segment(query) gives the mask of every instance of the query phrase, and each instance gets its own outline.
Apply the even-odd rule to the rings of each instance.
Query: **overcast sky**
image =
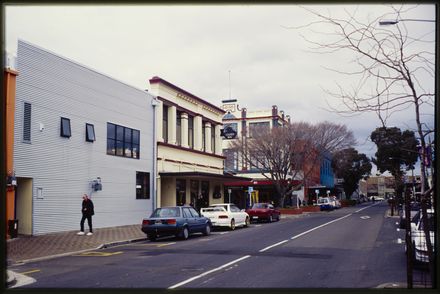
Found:
[[[346,119],[327,110],[327,102],[335,104],[323,89],[335,90],[335,82],[350,84],[350,77],[339,76],[323,67],[337,68],[348,63],[351,57],[343,54],[319,55],[308,52],[309,44],[299,35],[314,36],[312,31],[285,28],[305,25],[317,19],[298,5],[252,5],[164,6],[142,5],[124,6],[5,6],[6,51],[16,52],[18,38],[22,39],[91,68],[140,89],[148,89],[150,77],[158,76],[219,107],[222,99],[237,98],[240,105],[250,110],[269,108],[275,104],[295,121],[317,122],[326,120],[347,125],[354,133],[358,141],[357,149],[371,157],[375,151],[375,145],[368,141],[369,134],[380,124],[374,114],[367,114]],[[313,9],[341,17],[345,8],[352,11],[358,7],[357,17],[370,19],[391,11],[388,6],[374,5],[352,6],[342,5],[312,5]],[[434,40],[434,24],[426,22],[406,22],[409,34],[416,36],[425,35],[426,40]],[[413,108],[398,114],[390,121],[390,125],[405,129],[414,127],[414,112]],[[420,5],[404,17],[420,19],[435,19],[435,5]],[[424,108],[423,120],[433,129],[434,107]],[[422,81],[427,89],[433,89],[434,81],[428,78]],[[422,49],[433,50],[435,44],[431,43]]]

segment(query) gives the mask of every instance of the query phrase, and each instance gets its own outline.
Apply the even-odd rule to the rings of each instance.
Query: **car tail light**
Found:
[[[167,222],[167,224],[173,225],[171,224],[176,224],[176,219],[168,219]]]
[[[150,221],[149,220],[145,220],[145,218],[142,222],[142,225],[150,225]]]
[[[219,215],[219,217],[217,218],[222,219],[226,219],[229,217],[226,215]]]

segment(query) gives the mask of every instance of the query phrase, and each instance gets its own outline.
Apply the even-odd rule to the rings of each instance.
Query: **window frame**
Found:
[[[169,139],[168,128],[168,122],[169,124],[168,117],[169,108],[167,105],[163,105],[162,110],[162,136],[165,143],[168,143]]]
[[[86,123],[86,141],[88,142],[92,142],[92,144],[95,140],[96,142],[96,137],[94,127],[94,125],[89,123]],[[89,127],[91,127],[91,135],[89,132]]]
[[[151,194],[150,192],[151,188],[150,177],[150,173],[148,172],[136,171],[136,200],[147,200],[151,198]],[[140,188],[140,192],[138,192],[139,190]]]
[[[66,138],[70,138],[72,135],[71,128],[71,124],[70,119],[65,117],[61,117],[60,122],[60,136]],[[69,130],[65,130],[65,127],[69,128],[67,129]],[[64,124],[68,123],[67,124],[67,125]]]
[[[31,143],[32,125],[32,104],[28,102],[24,102],[23,105],[23,117],[22,136],[22,141],[25,143]]]
[[[128,158],[136,159],[140,159],[140,130],[135,129],[119,125],[113,123],[107,122],[107,149],[106,154],[109,155]],[[130,132],[130,140],[127,140],[126,132]],[[109,132],[109,128],[113,128],[113,132]],[[129,152],[127,152],[127,147],[128,149]]]

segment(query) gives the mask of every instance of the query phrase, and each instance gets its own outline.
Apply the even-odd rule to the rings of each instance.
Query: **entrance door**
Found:
[[[16,217],[18,220],[18,233],[26,235],[32,235],[32,196],[33,182],[32,178],[17,178],[16,201]]]
[[[199,211],[201,209],[197,206],[198,204],[197,200],[199,193],[199,181],[197,180],[190,180],[190,205],[192,206]]]
[[[209,206],[209,181],[202,181],[201,184],[201,196],[199,200],[200,206],[197,206],[200,208]]]
[[[184,179],[176,179],[176,205],[179,206],[183,206],[186,202],[186,180]]]

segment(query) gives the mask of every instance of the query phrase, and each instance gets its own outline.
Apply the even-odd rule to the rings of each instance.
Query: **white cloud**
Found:
[[[148,79],[157,75],[214,104],[220,105],[222,99],[229,98],[229,71],[231,71],[231,88],[232,98],[237,98],[241,105],[248,108],[268,108],[275,103],[295,120],[315,122],[326,120],[343,123],[354,131],[359,143],[358,150],[372,156],[376,149],[365,139],[380,123],[372,113],[350,118],[343,118],[325,110],[326,101],[336,102],[321,89],[334,89],[335,81],[348,86],[353,81],[330,72],[322,67],[339,68],[349,66],[350,57],[345,54],[319,55],[307,52],[308,45],[300,36],[298,30],[290,30],[282,27],[303,25],[314,21],[310,14],[296,5],[213,5],[157,6],[153,5],[109,6],[6,6],[6,50],[15,51],[17,38],[23,39],[142,89],[149,88]],[[371,18],[389,8],[377,5],[363,5],[356,11],[360,18]],[[408,17],[414,18],[435,19],[434,5],[425,5],[413,10]],[[427,23],[408,23],[407,30],[417,37],[433,30],[434,25]],[[314,5],[309,7],[323,12],[330,11],[333,16],[342,16],[346,7],[352,9],[357,6],[330,5],[324,6]],[[414,116],[405,112],[396,116],[393,122],[400,127],[413,126],[408,118]],[[433,107],[426,107],[427,121],[433,127]],[[306,36],[324,38],[328,36],[311,34]],[[322,32],[328,28],[321,26]]]

